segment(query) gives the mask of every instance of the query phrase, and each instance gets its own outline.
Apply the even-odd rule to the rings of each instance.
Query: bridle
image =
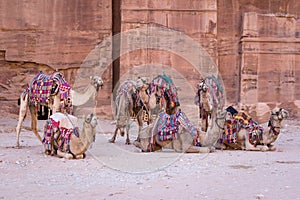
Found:
[[[215,122],[219,129],[224,130],[225,130],[224,127],[224,123],[223,126],[220,126],[218,122],[220,120],[222,120],[226,118],[226,113],[223,118],[223,116],[221,117],[216,117]]]
[[[278,116],[277,112],[276,114],[271,114],[270,121],[269,119],[268,126],[271,128],[269,129],[273,131],[275,135],[279,135],[280,133],[280,129],[282,127],[278,126],[274,126],[273,121],[273,119],[274,121],[273,116]],[[275,129],[279,129],[279,130],[277,130]]]

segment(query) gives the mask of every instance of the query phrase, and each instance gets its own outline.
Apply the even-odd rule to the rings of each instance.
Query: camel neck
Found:
[[[79,93],[73,90],[72,91],[72,95],[73,99],[72,100],[72,104],[75,106],[79,106],[84,104],[88,102],[88,101],[96,92],[95,86],[94,88],[93,86],[89,84],[87,88],[86,88],[84,93]]]

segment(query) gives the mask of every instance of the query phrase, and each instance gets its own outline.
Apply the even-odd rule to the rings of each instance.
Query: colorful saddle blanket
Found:
[[[131,93],[135,93],[136,87],[136,82],[131,80],[128,80],[126,81],[121,84],[117,93],[116,102],[119,99],[121,95],[127,95],[125,96],[129,97],[133,94]]]
[[[163,75],[159,75],[152,80],[150,84],[151,92],[149,93],[153,93],[155,89],[156,91],[160,90],[160,94],[162,94],[163,95],[165,100],[171,102],[170,104],[167,104],[167,108],[170,107],[180,106],[179,97],[178,99],[177,89],[175,85],[170,77],[164,74]],[[161,105],[163,104],[163,98],[160,100],[162,100]]]
[[[230,144],[231,143],[236,143],[237,141],[237,133],[240,129],[241,128],[245,128],[248,132],[249,138],[248,138],[250,143],[255,146],[261,143],[263,139],[262,135],[263,131],[263,127],[260,126],[257,122],[253,120],[249,114],[244,111],[241,111],[231,119],[226,121],[225,130],[220,140],[222,142]]]
[[[190,122],[186,115],[180,110],[178,112],[172,115],[168,115],[167,113],[163,112],[160,113],[159,116],[160,119],[158,123],[158,138],[161,142],[162,141],[177,139],[178,135],[179,125],[183,126],[183,128],[189,132],[195,138],[197,135],[197,128],[193,125]]]
[[[58,72],[54,72],[53,74],[49,75],[44,74],[41,72],[35,76],[30,84],[23,93],[29,93],[29,98],[31,103],[49,103],[51,93],[52,94],[56,94],[59,90],[60,94],[60,99],[61,101],[65,101],[65,105],[69,104],[68,103],[68,99],[70,99],[70,90],[71,88],[67,81],[64,78],[62,74]]]
[[[46,123],[44,127],[44,136],[43,141],[42,141],[46,150],[50,150],[50,152],[54,141],[56,141],[60,150],[64,152],[69,152],[70,150],[70,142],[72,135],[79,137],[79,132],[77,123],[77,119],[75,116],[69,115],[67,116],[61,113],[56,113],[50,117],[51,118],[46,121]]]
[[[218,79],[213,75],[214,76],[209,76],[205,78],[205,82],[208,86],[209,88],[209,92],[212,97],[212,101],[215,108],[216,107],[220,109],[222,109],[225,103],[224,92],[224,91]]]

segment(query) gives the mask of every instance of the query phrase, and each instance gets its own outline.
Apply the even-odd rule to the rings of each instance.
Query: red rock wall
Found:
[[[182,32],[200,43],[218,66],[225,85],[228,105],[241,103],[250,106],[252,114],[256,116],[261,120],[265,120],[268,110],[277,105],[287,107],[296,117],[300,106],[299,93],[297,89],[300,83],[299,78],[299,49],[300,25],[298,20],[300,13],[300,3],[296,0],[270,0],[266,1],[256,0],[184,0],[147,0],[143,1],[133,0],[121,0],[121,32],[137,28],[159,26]],[[2,0],[0,4],[0,50],[6,51],[5,57],[0,60],[1,71],[0,100],[10,107],[15,105],[15,101],[29,78],[39,70],[49,70],[58,69],[63,70],[68,81],[74,83],[79,69],[82,63],[93,49],[112,33],[112,1],[100,0],[64,0],[42,1],[12,0]],[[200,74],[196,73],[189,62],[181,57],[170,52],[150,49],[152,50],[138,50],[122,55],[120,63],[121,68],[120,75],[124,74],[135,67],[145,64],[160,64],[171,66],[181,73],[193,85],[199,80]],[[110,110],[112,83],[112,72],[109,66],[104,74],[105,87],[98,95],[99,105],[97,111],[102,115],[111,115]],[[88,80],[84,80],[81,85],[86,85]],[[12,113],[17,113],[17,109],[13,109]],[[96,56],[90,60],[100,59]],[[87,70],[86,76],[91,70]]]
[[[78,67],[85,58],[87,54],[104,38],[111,34],[111,5],[110,1],[102,0],[79,0],[75,1],[69,0],[37,1],[17,0],[5,0],[0,2],[0,15],[1,19],[0,30],[0,45],[3,50],[6,50],[6,59],[17,61],[32,61],[45,64],[57,69],[74,67]]]
[[[300,43],[299,32],[296,28],[300,26],[300,21],[297,21],[294,16],[275,14],[267,14],[245,13],[243,20],[243,30],[241,42],[241,103],[247,105],[252,105],[252,110],[258,115],[267,118],[269,109],[271,109],[276,105],[289,108],[294,116],[298,114],[294,111],[299,109],[297,101],[300,97],[296,87],[300,84],[295,80],[299,80],[299,74],[300,66],[297,60],[299,60]]]
[[[21,76],[31,77],[39,71],[33,69],[40,65],[39,69],[46,72],[50,67],[53,70],[58,69],[63,72],[67,80],[73,84],[76,78],[76,73],[87,56],[103,39],[111,35],[111,1],[103,0],[62,0],[40,1],[14,0],[4,0],[0,2],[0,50],[6,51],[4,61],[1,62],[0,67],[3,73],[0,76],[2,85],[0,87],[0,99],[9,105],[14,107],[13,113],[18,113],[15,101],[29,80],[18,77]],[[107,99],[111,90],[111,84],[108,83],[104,89],[107,93],[98,98],[106,99],[107,104],[111,103]],[[107,83],[111,78],[111,72],[106,72],[104,78]],[[14,72],[11,71],[11,62],[15,63],[14,68]],[[19,83],[15,80],[21,80],[23,88],[19,87]],[[88,79],[85,79],[84,85],[88,84]],[[8,99],[7,94],[10,93]]]
[[[241,103],[248,106],[253,116],[257,116],[260,121],[266,121],[269,114],[269,110],[276,106],[281,106],[288,109],[292,115],[298,117],[299,106],[297,90],[295,88],[298,86],[297,77],[299,66],[296,61],[299,60],[298,47],[298,37],[299,23],[297,19],[300,17],[300,3],[296,0],[285,0],[281,1],[277,0],[264,1],[256,0],[251,1],[243,0],[226,0],[222,1],[218,1],[218,52],[219,68],[226,87],[227,101],[233,103]]]

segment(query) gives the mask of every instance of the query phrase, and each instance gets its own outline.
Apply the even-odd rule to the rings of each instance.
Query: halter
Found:
[[[223,127],[218,124],[218,121],[222,119],[225,119],[226,115],[223,117],[216,117],[215,122],[219,129],[224,130],[225,130],[224,128],[224,124]]]
[[[275,126],[273,125],[272,120],[273,116],[279,116],[276,114],[271,114],[271,115],[270,119],[268,123],[268,127],[270,127],[270,132],[272,130],[273,131],[275,135],[279,135],[280,134],[280,128],[282,127]],[[274,129],[279,129],[278,131]]]

